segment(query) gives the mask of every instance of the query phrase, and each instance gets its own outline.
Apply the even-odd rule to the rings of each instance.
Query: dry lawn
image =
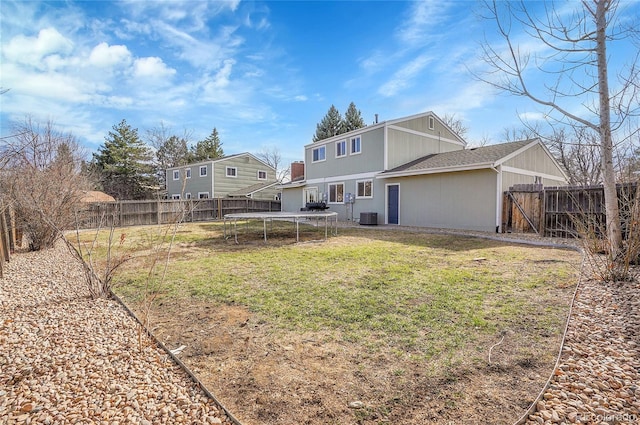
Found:
[[[161,240],[148,234],[149,228],[124,229],[135,257],[121,273],[117,292],[143,317],[146,303],[153,301],[148,317],[151,331],[170,348],[187,345],[180,357],[235,416],[248,425],[305,424],[511,424],[527,409],[552,371],[573,290],[577,281],[578,254],[570,251],[532,247],[479,239],[377,229],[340,229],[339,235],[324,242],[295,242],[295,235],[286,224],[271,230],[267,245],[261,239],[261,227],[243,229],[239,245],[223,238],[220,224],[184,224],[177,232],[164,281],[159,278],[160,261],[148,278],[153,256]],[[305,229],[300,237],[306,241],[324,238],[324,231]]]

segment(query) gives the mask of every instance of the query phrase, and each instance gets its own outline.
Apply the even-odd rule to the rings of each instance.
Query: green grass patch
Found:
[[[262,243],[259,229],[250,230],[239,245],[223,238],[221,224],[184,224],[176,231],[165,281],[159,282],[161,260],[152,274],[153,288],[166,299],[192,297],[218,304],[242,305],[276,328],[295,332],[318,331],[329,332],[348,341],[361,343],[370,352],[384,346],[425,358],[453,350],[482,336],[494,335],[503,329],[523,326],[523,321],[539,319],[542,327],[559,326],[559,318],[566,305],[555,296],[556,292],[575,282],[572,253],[513,245],[482,239],[396,231],[340,229],[340,235],[322,243],[292,243],[289,238]],[[157,227],[126,229],[128,248],[138,257],[120,272],[117,292],[134,303],[144,297],[153,255],[166,256],[168,239]],[[289,223],[278,224],[283,233],[290,232]],[[245,242],[252,230],[256,238]],[[560,256],[568,260],[549,261]]]

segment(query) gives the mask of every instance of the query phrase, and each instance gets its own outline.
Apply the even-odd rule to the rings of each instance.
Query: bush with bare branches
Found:
[[[61,230],[74,228],[75,212],[79,206],[83,195],[90,187],[90,183],[80,172],[82,150],[73,135],[57,130],[51,120],[42,125],[27,117],[24,121],[14,126],[14,136],[3,139],[0,148],[0,157],[4,159],[1,165],[0,194],[11,203],[16,212],[16,216],[28,241],[30,250],[38,250],[51,247],[59,236]]]

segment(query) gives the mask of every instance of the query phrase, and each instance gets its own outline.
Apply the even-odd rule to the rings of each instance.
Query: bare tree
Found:
[[[609,87],[607,44],[631,35],[632,28],[626,29],[616,23],[617,0],[584,0],[577,4],[573,13],[561,13],[560,7],[551,2],[543,4],[545,16],[535,17],[524,2],[485,2],[488,18],[493,21],[504,44],[493,45],[487,41],[483,44],[483,58],[492,70],[479,78],[502,91],[527,98],[545,108],[545,116],[554,124],[576,124],[586,127],[598,135],[605,199],[608,251],[611,259],[615,259],[622,243],[621,225],[617,198],[613,160],[614,153],[612,133],[618,129],[629,115],[636,112],[637,105],[638,71],[636,67],[638,51],[632,53],[628,56],[633,60],[626,75],[620,77],[618,91],[612,92]],[[512,32],[515,26],[521,26],[527,35],[539,43],[537,53],[521,47]],[[549,75],[551,83],[538,86],[530,77],[529,71],[532,66]],[[582,105],[580,111],[575,110],[576,100]]]
[[[602,183],[602,163],[600,153],[600,147],[598,141],[598,135],[594,133],[591,129],[584,127],[575,127],[571,133],[568,128],[562,128],[555,130],[551,136],[544,137],[553,155],[564,169],[569,177],[569,183],[573,185],[586,186],[590,186]]]
[[[464,124],[462,120],[455,115],[457,114],[445,114],[442,119],[447,126],[455,133],[460,137],[464,139],[468,131],[468,127]]]
[[[50,121],[41,126],[28,117],[22,122],[15,125],[14,137],[3,140],[0,146],[0,156],[4,158],[5,162],[1,170],[0,193],[10,201],[14,207],[19,222],[29,240],[29,249],[38,250],[52,246],[62,230],[74,229],[75,213],[85,192],[91,187],[88,181],[80,172],[80,163],[82,159],[82,151],[74,137],[70,134],[58,131]]]
[[[271,148],[263,148],[256,156],[267,164],[272,167],[276,170],[276,180],[282,183],[290,171],[290,166],[285,167],[282,163],[282,158],[279,149],[275,147]]]

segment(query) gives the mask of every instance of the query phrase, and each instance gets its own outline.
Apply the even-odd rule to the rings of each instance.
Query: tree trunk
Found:
[[[608,8],[609,0],[599,0],[596,7],[596,41],[599,94],[600,124],[599,129],[601,141],[602,170],[604,190],[606,221],[609,250],[609,255],[613,260],[617,255],[618,251],[622,244],[621,223],[620,219],[613,161],[613,148],[610,118],[610,106],[608,82],[608,75],[606,49],[606,12]]]

